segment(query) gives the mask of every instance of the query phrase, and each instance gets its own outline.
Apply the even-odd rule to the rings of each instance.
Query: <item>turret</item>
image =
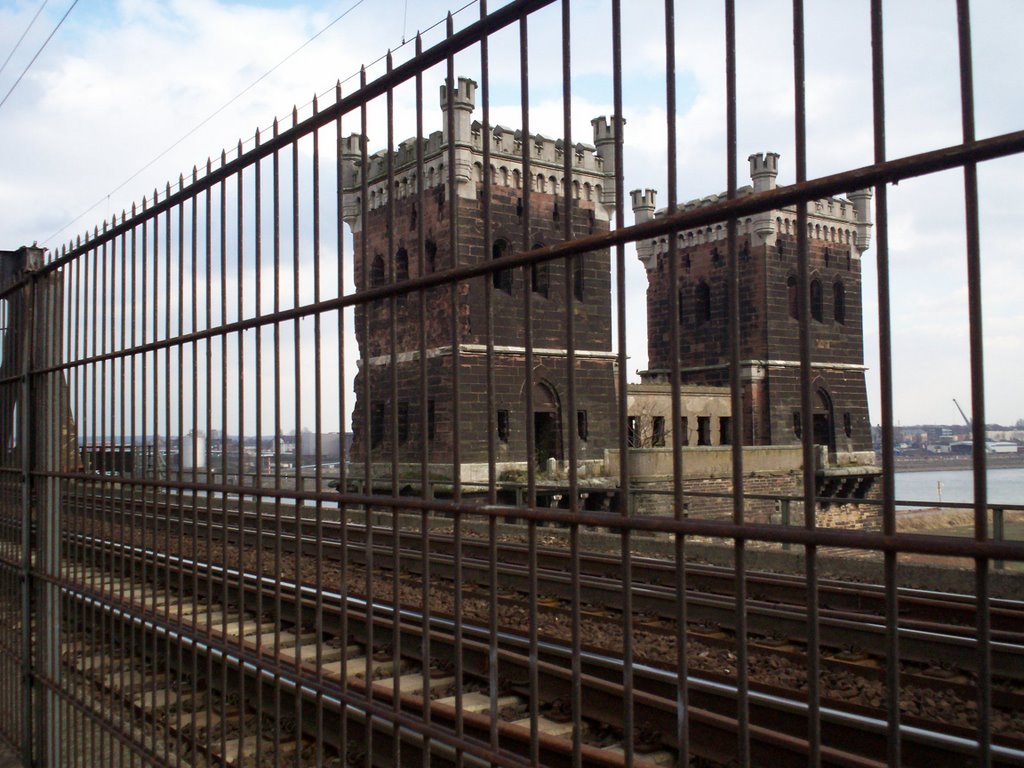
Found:
[[[653,219],[656,206],[656,191],[652,189],[638,190],[631,191],[631,200],[634,217],[634,223],[638,224]],[[635,245],[638,257],[644,265],[646,269],[650,269],[654,266],[655,246],[654,242],[650,240],[638,240]]]
[[[778,160],[780,156],[778,153],[768,152],[763,155],[759,153],[751,154],[748,158],[750,166],[750,175],[755,193],[770,190],[776,188],[776,180],[778,173]]]
[[[778,160],[780,156],[779,153],[769,152],[764,154],[759,153],[751,154],[748,158],[753,189],[755,193],[763,192],[776,188],[776,181],[778,173]],[[754,231],[762,240],[770,243],[774,230],[773,221],[771,211],[765,211],[756,215],[753,220]]]
[[[351,226],[356,227],[359,222],[359,202],[363,145],[365,138],[359,134],[354,133],[342,139],[340,169],[343,194],[343,204],[342,219]]]
[[[853,204],[857,221],[855,243],[858,253],[862,254],[870,246],[871,218],[871,204],[872,192],[869,188],[851,192],[847,196]]]
[[[475,108],[475,97],[477,82],[460,76],[457,81],[457,86],[451,99],[449,100],[449,88],[447,84],[440,86],[440,105],[442,113],[442,134],[444,143],[448,143],[449,120],[448,116],[449,102],[454,110],[454,131],[456,144],[470,144],[472,135],[472,114]]]
[[[634,215],[634,222],[638,224],[650,220],[654,217],[654,213],[656,206],[656,191],[652,189],[638,190],[631,191],[631,198],[632,208]]]
[[[473,199],[477,195],[474,186],[470,184],[472,169],[472,116],[475,106],[476,81],[461,76],[449,100],[449,88],[447,84],[440,86],[440,103],[442,114],[442,143],[449,144],[449,106],[453,111],[452,115],[454,134],[454,143],[457,147],[453,165],[456,185],[455,194],[466,199]]]
[[[605,115],[591,120],[594,133],[594,143],[597,149],[595,153],[603,159],[603,171],[606,181],[603,186],[601,201],[604,205],[610,208],[614,206],[616,193],[615,176],[616,124],[621,129],[626,120],[613,115],[610,124]]]

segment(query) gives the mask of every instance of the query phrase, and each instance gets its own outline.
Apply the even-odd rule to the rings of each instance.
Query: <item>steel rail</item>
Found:
[[[966,633],[974,619],[975,604],[973,596],[901,587],[900,591],[901,623],[919,622],[922,629],[929,622],[937,623],[942,616],[947,619],[944,625]],[[819,581],[824,609],[865,612],[871,609],[865,603],[884,599],[884,588],[873,585],[830,579]],[[746,580],[753,597],[762,603],[777,601],[801,602],[803,583],[798,577],[752,570]],[[374,526],[377,538],[374,548],[393,569],[395,563],[407,559],[422,565],[421,535],[413,532],[400,532],[397,539],[405,541],[396,560],[394,530]],[[1024,635],[1024,603],[1009,599],[994,599],[990,606],[990,614],[997,624],[995,636],[1005,640]],[[339,537],[341,523],[328,520],[315,521],[303,518],[299,525],[304,528],[316,527],[333,535],[325,548],[321,535],[304,532],[301,536],[302,553],[341,559]],[[689,592],[731,594],[732,569],[692,563],[685,569],[695,583]],[[634,583],[652,587],[673,588],[674,566],[657,559],[637,556]],[[282,534],[259,533],[256,528],[217,524],[216,528],[243,542],[289,542],[288,551],[297,552],[296,537],[292,524],[282,527]],[[580,554],[581,574],[614,582],[618,563],[614,557],[592,553]],[[538,566],[555,576],[565,572],[570,555],[559,548],[537,547]],[[429,534],[430,562],[448,563],[456,547],[453,537],[443,534]],[[459,546],[474,558],[469,561],[477,573],[490,559],[489,544],[464,538]],[[365,545],[366,525],[346,522],[347,548],[358,563],[359,547]],[[521,543],[503,542],[496,545],[502,563],[521,563],[527,548]],[[186,521],[182,518],[163,518],[163,524],[189,525],[194,529],[202,529],[208,524],[200,520]],[[951,624],[948,620],[951,611],[960,613],[959,624]],[[923,611],[926,616],[908,615],[917,610]],[[486,582],[482,575],[477,583]]]
[[[904,649],[903,658],[925,664],[950,664],[966,670],[974,669],[976,639],[963,627],[933,626],[907,621],[897,627]],[[820,612],[819,627],[822,646],[841,649],[851,646],[878,653],[886,627],[864,614],[852,614],[822,608]],[[804,641],[808,618],[799,608],[750,599],[748,603],[749,631],[766,636],[781,635]],[[503,565],[497,569],[498,583],[503,587],[556,595],[563,600],[572,593],[572,579],[561,572],[537,569],[538,584],[531,588],[532,578],[522,567]],[[734,628],[734,602],[728,597],[693,592],[688,594],[689,619],[693,622],[707,622],[730,629]],[[1024,668],[1024,644],[1014,641],[1021,633],[996,634],[1001,640],[992,643],[992,669],[1003,678],[1017,679]],[[633,610],[671,618],[677,597],[671,588],[637,585],[633,587]],[[621,583],[615,579],[589,577],[581,579],[581,596],[587,602],[623,609]],[[485,585],[491,572],[489,559],[462,558],[463,575]],[[454,558],[431,557],[431,571],[434,575],[456,579]],[[393,562],[391,546],[385,543],[374,546],[376,567],[395,569],[400,564]],[[359,550],[355,549],[347,555],[349,563],[369,565],[369,560],[358,556]],[[405,570],[416,572],[415,562],[409,554],[403,560]]]
[[[365,618],[367,603],[360,599],[254,574],[242,574],[234,569],[196,563],[235,590],[283,589],[296,595],[296,601],[286,601],[289,611],[299,605],[311,615],[319,602],[327,615],[336,616],[345,605],[350,624]],[[977,747],[971,739],[916,727],[900,726],[906,741],[906,765],[944,765],[946,760],[960,760],[965,751]],[[772,731],[784,726],[784,721],[774,720],[770,729],[759,727],[758,718],[765,709],[790,714],[789,727],[798,725],[807,703],[751,690],[752,741],[790,750],[800,749],[801,739]],[[617,685],[606,678],[620,676],[621,659],[583,651],[584,683],[587,687],[586,702],[592,706],[587,717],[593,717],[592,708],[615,697]],[[884,721],[822,707],[822,718],[833,729],[848,729],[844,743],[865,745],[864,737],[877,736],[870,748],[884,750]],[[647,692],[641,685],[648,677],[675,685],[673,673],[638,663],[634,669],[639,689],[636,693],[638,710],[659,723],[674,712],[675,702]],[[694,715],[704,728],[722,727],[720,708],[732,706],[730,700],[736,695],[734,687],[704,680],[699,676],[689,676],[693,696],[717,700],[717,709],[707,712],[695,707]],[[543,676],[544,690],[561,690],[559,679],[567,681],[570,673],[552,659],[567,664],[572,648],[543,639],[537,649],[543,653],[537,665]],[[462,640],[468,654],[467,668],[486,678],[487,641],[490,629],[462,621],[462,631],[470,640]],[[402,608],[399,612],[403,619],[403,655],[413,655],[421,647],[416,636],[420,612]],[[503,663],[515,662],[513,648],[527,649],[529,639],[503,630],[498,638],[505,648],[501,654]],[[370,612],[379,632],[393,626],[394,609],[390,604],[373,602]],[[995,744],[991,746],[998,765],[1024,765],[1024,751]],[[822,747],[825,765],[859,765],[857,756],[831,747]],[[159,561],[167,559],[188,567],[188,561],[161,553],[116,545]],[[430,627],[451,632],[455,625],[451,619],[434,615]],[[148,611],[143,615],[128,612],[125,617],[138,624],[144,622],[161,626]],[[105,603],[109,596],[81,590],[84,595],[115,611],[118,607]],[[275,669],[263,658],[253,664],[279,675],[288,671]],[[316,679],[301,681],[302,690],[318,691]],[[388,707],[381,707],[380,717],[391,720],[395,713]],[[531,668],[531,662],[522,656],[518,662],[524,671]],[[213,650],[231,656],[236,648],[218,649],[212,642]],[[302,625],[302,616],[287,614],[283,617]],[[173,622],[162,622],[164,631],[174,631]],[[433,643],[444,643],[444,633],[436,637]],[[702,740],[695,730],[690,736]],[[193,641],[183,636],[183,643]]]

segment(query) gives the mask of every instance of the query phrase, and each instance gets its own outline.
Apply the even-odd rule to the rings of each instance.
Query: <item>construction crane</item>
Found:
[[[966,415],[955,398],[953,398],[953,401],[956,406],[967,426],[970,429],[972,426],[970,419]]]

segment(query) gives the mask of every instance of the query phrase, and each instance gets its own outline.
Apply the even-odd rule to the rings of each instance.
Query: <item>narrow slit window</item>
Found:
[[[698,416],[698,446],[711,446],[711,418],[708,416]]]
[[[506,409],[499,409],[497,412],[497,436],[500,441],[505,444],[509,443],[510,431],[510,412]]]
[[[588,418],[586,410],[579,410],[577,413],[577,432],[579,439],[586,441],[588,438]]]
[[[652,446],[657,447],[664,447],[666,441],[665,416],[654,416],[652,422]]]
[[[841,281],[837,281],[833,287],[833,309],[835,322],[839,324],[845,324],[846,320],[846,308],[845,287]]]
[[[711,320],[711,290],[709,285],[702,280],[697,287],[696,310],[697,325],[703,325]]]
[[[511,295],[513,284],[513,274],[511,269],[503,269],[492,273],[493,286],[497,289]],[[509,245],[507,241],[503,239],[496,240],[492,247],[492,258],[497,259],[501,258],[509,252]]]

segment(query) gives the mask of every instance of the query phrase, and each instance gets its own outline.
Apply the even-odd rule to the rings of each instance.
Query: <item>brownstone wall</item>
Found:
[[[452,380],[452,344],[485,346],[488,339],[487,290],[491,295],[490,335],[498,351],[494,359],[494,410],[508,411],[508,440],[497,440],[496,462],[527,460],[526,368],[523,354],[499,349],[526,345],[525,296],[530,293],[533,349],[562,350],[566,348],[566,280],[571,291],[577,351],[607,353],[611,350],[610,252],[601,249],[581,256],[583,298],[574,296],[576,265],[561,259],[546,264],[546,295],[532,290],[531,272],[522,268],[511,270],[511,291],[496,287],[490,275],[428,290],[422,324],[420,293],[377,300],[356,309],[356,332],[362,367],[356,377],[352,457],[360,461],[369,442],[373,461],[390,461],[396,438],[399,461],[418,461],[423,447],[422,421],[421,326],[428,352],[427,401],[433,401],[434,438],[428,441],[428,460],[433,463],[451,463],[458,429],[460,462],[488,462],[487,356],[478,352],[459,353],[458,420],[454,417],[456,396]],[[372,211],[355,243],[356,285],[369,286],[372,261],[379,255],[384,263],[384,284],[392,284],[399,276],[395,256],[402,247],[407,253],[410,279],[431,271],[426,254],[421,258],[416,227],[422,222],[428,240],[436,246],[435,270],[454,267],[447,203],[439,186],[420,211],[410,197],[393,201],[391,223],[387,207]],[[568,458],[569,440],[577,438],[577,411],[586,412],[587,437],[578,443],[580,460],[602,459],[604,449],[616,443],[614,362],[608,357],[576,359],[576,408],[569,412],[566,357],[539,353],[534,360],[533,381],[551,392],[559,407],[557,458]],[[510,253],[562,241],[564,226],[564,201],[548,194],[531,193],[530,231],[525,232],[520,189],[493,187],[491,205],[491,239],[507,241]],[[486,253],[479,184],[477,200],[455,199],[459,266],[491,260],[490,248]],[[593,202],[580,200],[573,210],[573,232],[579,236],[607,230],[607,222],[595,219]],[[377,428],[376,441],[368,440],[367,423],[378,421],[383,407],[383,426]],[[392,390],[391,355],[400,356],[396,369],[397,401]]]
[[[751,245],[748,236],[739,236],[741,359],[787,362],[791,365],[768,365],[763,380],[749,385],[744,395],[746,440],[749,444],[784,445],[800,442],[794,429],[793,414],[800,409],[799,362],[799,321],[791,316],[789,278],[797,276],[796,237],[782,233],[776,245]],[[811,238],[808,245],[811,279],[821,285],[820,318],[812,320],[812,363],[838,366],[815,368],[815,409],[825,412],[825,401],[816,394],[823,389],[831,399],[837,451],[865,451],[871,448],[870,425],[863,371],[846,367],[863,365],[863,340],[860,260],[848,244]],[[681,310],[679,317],[669,317],[672,287],[668,281],[667,253],[660,254],[648,277],[649,366],[653,369],[669,369],[671,362],[669,335],[671,322],[680,322],[679,356],[685,383],[727,385],[728,336],[727,263],[725,238],[678,250]],[[843,287],[845,311],[840,322],[837,318],[834,286],[839,282]],[[707,371],[685,371],[705,366],[719,366]]]
[[[604,450],[617,444],[613,361],[608,359],[578,359],[576,367],[576,400],[574,412],[570,413],[567,400],[568,378],[564,357],[537,356],[534,362],[533,380],[536,385],[547,387],[559,397],[559,451],[562,458],[568,459],[569,440],[577,438],[579,461],[603,459]],[[461,461],[488,461],[487,356],[480,354],[460,354],[458,401],[460,409],[457,423],[454,419],[455,393],[452,386],[452,355],[428,359],[427,409],[433,401],[434,437],[428,441],[428,462],[442,464],[453,461],[454,437],[457,430]],[[399,462],[418,462],[423,446],[421,370],[419,360],[397,365],[398,404],[393,410],[391,366],[374,365],[369,374],[371,415],[383,408],[384,418],[378,441],[370,453],[374,461],[390,461],[396,430],[407,433],[404,440],[398,440]],[[495,436],[496,462],[524,461],[527,454],[526,370],[523,355],[497,354],[493,364],[495,410],[507,410],[509,425],[506,441]],[[353,415],[353,457],[360,460],[366,438],[365,412],[367,373],[361,370],[356,376],[356,405]],[[577,436],[577,411],[584,411],[587,428],[586,440]]]

